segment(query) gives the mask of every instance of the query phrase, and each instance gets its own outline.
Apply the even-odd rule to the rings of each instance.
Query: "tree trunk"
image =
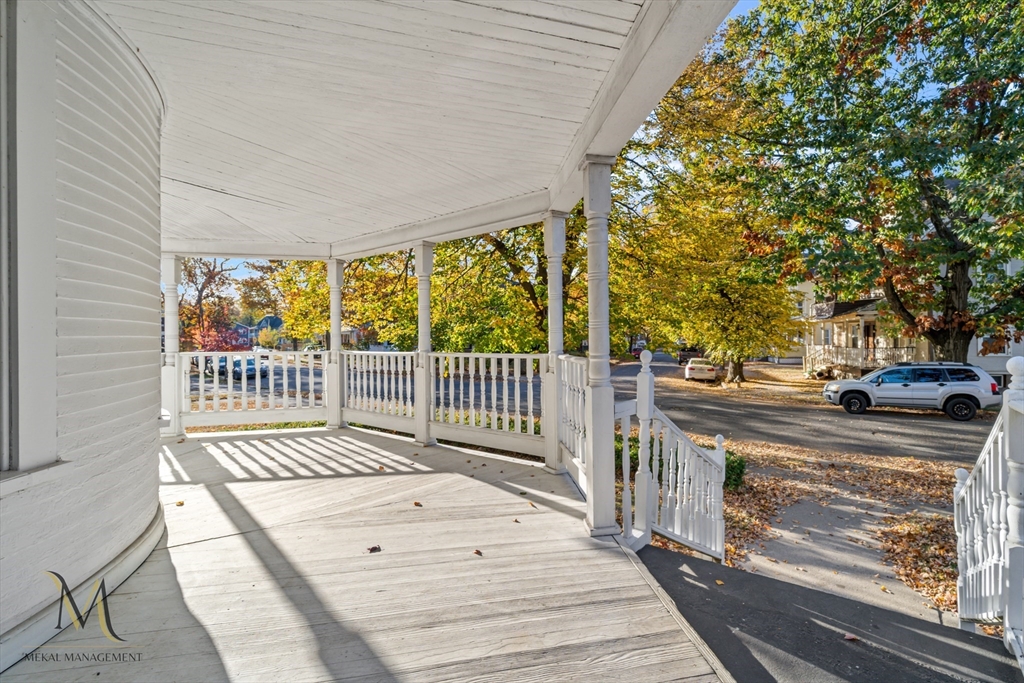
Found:
[[[949,330],[941,344],[934,344],[936,361],[945,361],[966,363],[970,349],[970,345],[975,336],[974,330],[963,330],[958,328],[954,328]]]
[[[744,382],[745,378],[743,368],[743,360],[736,361],[730,360],[727,365],[727,373],[726,382],[729,383],[733,382],[738,383]]]

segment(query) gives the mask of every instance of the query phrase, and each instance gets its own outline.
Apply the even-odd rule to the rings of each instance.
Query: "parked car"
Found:
[[[637,346],[639,347],[634,347],[631,352],[632,356],[638,360],[644,348]]]
[[[245,358],[245,375],[247,379],[255,379],[257,370],[256,358],[252,357]],[[242,380],[242,358],[236,357],[233,362],[233,367],[232,374],[235,380]],[[267,377],[268,371],[267,366],[261,363],[259,366],[259,373],[261,377]]]
[[[308,344],[301,350],[304,352],[308,352],[323,351],[324,349],[323,345],[315,344]]]
[[[687,361],[684,373],[684,378],[688,380],[693,379],[707,381],[715,381],[717,378],[717,368],[711,360],[703,358],[692,358]]]
[[[823,388],[823,398],[832,404],[841,405],[850,414],[863,414],[868,407],[887,406],[942,409],[953,420],[967,421],[975,416],[978,409],[999,405],[1001,401],[998,385],[988,373],[978,367],[967,364],[934,362],[930,363],[911,363],[907,362],[877,370],[857,380],[829,381]]]
[[[677,352],[677,361],[679,365],[684,365],[692,358],[698,358],[702,356],[702,352],[697,347],[689,346],[681,346]]]

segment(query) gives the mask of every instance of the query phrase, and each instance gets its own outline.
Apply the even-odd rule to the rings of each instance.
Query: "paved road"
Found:
[[[830,450],[871,455],[896,455],[939,460],[973,462],[977,457],[991,429],[992,422],[978,419],[966,423],[955,422],[941,413],[927,414],[893,411],[872,411],[860,416],[850,415],[838,407],[789,405],[738,400],[735,396],[719,396],[670,388],[656,382],[656,404],[684,430],[709,436],[720,433],[729,438],[751,441],[765,441],[822,450]],[[635,377],[640,368],[640,363],[628,363],[613,367],[612,377],[619,400],[635,396]],[[676,375],[680,370],[673,358],[666,354],[657,354],[651,366],[655,376]]]
[[[740,683],[782,682],[931,683],[972,680],[1024,683],[1019,667],[998,639],[967,633],[948,623],[944,625],[755,573],[741,571],[648,545],[638,555],[677,606],[682,614]],[[845,640],[846,633],[859,640]]]

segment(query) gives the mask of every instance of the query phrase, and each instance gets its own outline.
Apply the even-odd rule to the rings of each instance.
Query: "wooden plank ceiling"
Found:
[[[548,191],[624,47],[648,9],[641,0],[380,0],[239,2],[228,0],[102,0],[98,4],[137,46],[161,85],[168,106],[162,141],[162,222],[164,243],[200,242],[353,245],[372,235],[383,245],[381,235],[426,221],[440,217]],[[681,47],[694,53],[707,30],[700,27],[694,45]]]

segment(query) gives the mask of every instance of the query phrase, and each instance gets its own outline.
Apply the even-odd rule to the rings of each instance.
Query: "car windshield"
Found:
[[[690,362],[691,365],[699,366],[703,365],[704,366],[708,366],[712,365],[712,362],[706,359],[691,359]]]

